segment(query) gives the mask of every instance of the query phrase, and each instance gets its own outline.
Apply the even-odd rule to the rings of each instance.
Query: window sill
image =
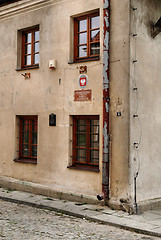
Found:
[[[39,67],[39,65],[34,65],[36,66],[31,66],[23,68],[18,68],[14,70],[18,71],[21,71],[31,69],[38,69]]]
[[[37,160],[33,159],[27,159],[22,158],[18,159],[14,159],[13,161],[21,163],[28,163],[33,164],[37,164]]]
[[[100,57],[96,58],[91,59],[93,58],[89,59],[91,58],[87,59],[76,60],[74,61],[68,62],[68,64],[72,64],[85,62],[98,61],[100,60]]]
[[[89,171],[94,172],[100,172],[99,168],[98,167],[90,166],[76,165],[72,165],[74,166],[67,166],[67,168],[77,170]]]

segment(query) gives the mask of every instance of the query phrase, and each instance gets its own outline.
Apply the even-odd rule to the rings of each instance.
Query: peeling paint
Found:
[[[103,8],[106,9],[109,7],[109,0],[104,0],[104,4]]]
[[[103,193],[105,198],[109,198],[109,40],[110,36],[109,31],[110,28],[109,23],[110,25],[109,18],[109,6],[110,8],[109,0],[103,0],[104,4],[103,17],[103,44],[103,152],[102,171],[102,191]]]
[[[108,145],[109,137],[107,133],[107,127],[108,127],[106,122],[105,122],[103,131],[104,141],[104,153],[108,153]]]
[[[105,33],[104,44],[104,50],[109,50],[109,33],[107,32]]]
[[[106,113],[110,112],[109,111],[109,104],[107,103],[105,103]]]

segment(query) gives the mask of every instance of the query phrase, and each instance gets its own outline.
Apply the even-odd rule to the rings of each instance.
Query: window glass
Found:
[[[100,31],[98,30],[94,30],[92,31],[91,32],[91,42],[96,42],[97,40],[97,43],[100,39]]]
[[[39,62],[39,54],[35,54],[34,57],[34,64],[38,64]]]
[[[39,31],[35,31],[35,41],[39,41]]]
[[[86,161],[86,151],[81,149],[78,149],[77,152],[77,161],[80,163],[85,163]]]
[[[27,55],[25,58],[25,65],[31,65],[31,55]]]
[[[31,54],[31,44],[29,44],[25,46],[25,53],[27,54]]]
[[[79,31],[78,29],[79,32],[86,31],[87,31],[87,19],[83,20],[80,20],[79,23]]]
[[[28,157],[29,155],[29,145],[23,145],[22,150],[22,156],[24,157]]]
[[[31,43],[31,33],[27,33],[29,34],[26,34],[25,39],[26,44],[27,43]]]
[[[37,157],[37,146],[32,146],[32,151],[31,149],[32,153],[32,157]]]
[[[82,45],[84,46],[79,46],[78,48],[79,50],[78,49],[79,53],[79,57],[86,57],[87,55],[87,45]]]
[[[91,29],[99,28],[100,26],[100,17],[98,16],[94,17],[92,17],[91,20]]]
[[[98,55],[100,52],[100,43],[93,43],[89,46],[91,46],[90,49],[90,54],[93,55]]]
[[[80,33],[79,36],[79,44],[86,44],[87,42],[87,33],[86,32],[84,33]]]
[[[35,43],[34,46],[34,52],[39,52],[39,43]]]

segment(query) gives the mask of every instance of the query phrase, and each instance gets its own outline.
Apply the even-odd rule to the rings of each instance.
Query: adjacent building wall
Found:
[[[158,20],[161,16],[161,2],[158,0],[133,0],[131,4],[131,22],[132,20],[131,29],[131,67],[130,78],[131,86],[130,93],[131,117],[130,115],[131,123],[131,132],[130,130],[131,137],[130,141],[131,149],[131,161],[133,169],[131,173],[131,181],[134,190],[134,177],[137,176],[136,187],[136,193],[133,189],[133,193],[136,197],[138,202],[161,198],[161,190],[160,186],[161,180],[161,166],[160,162],[161,156],[161,109],[160,105],[161,101],[161,73],[160,69],[161,63],[161,34],[157,35],[153,40],[151,33],[152,33],[152,27]],[[139,117],[132,117],[136,114]]]

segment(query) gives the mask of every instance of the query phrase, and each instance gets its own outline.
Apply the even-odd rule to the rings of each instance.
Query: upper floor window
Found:
[[[74,60],[77,61],[83,61],[89,59],[94,60],[99,58],[100,52],[100,19],[99,12],[97,12],[92,14],[79,17],[74,19]]]
[[[21,68],[26,68],[30,67],[39,66],[39,28],[37,27],[26,31],[24,31],[22,33],[22,61]]]

